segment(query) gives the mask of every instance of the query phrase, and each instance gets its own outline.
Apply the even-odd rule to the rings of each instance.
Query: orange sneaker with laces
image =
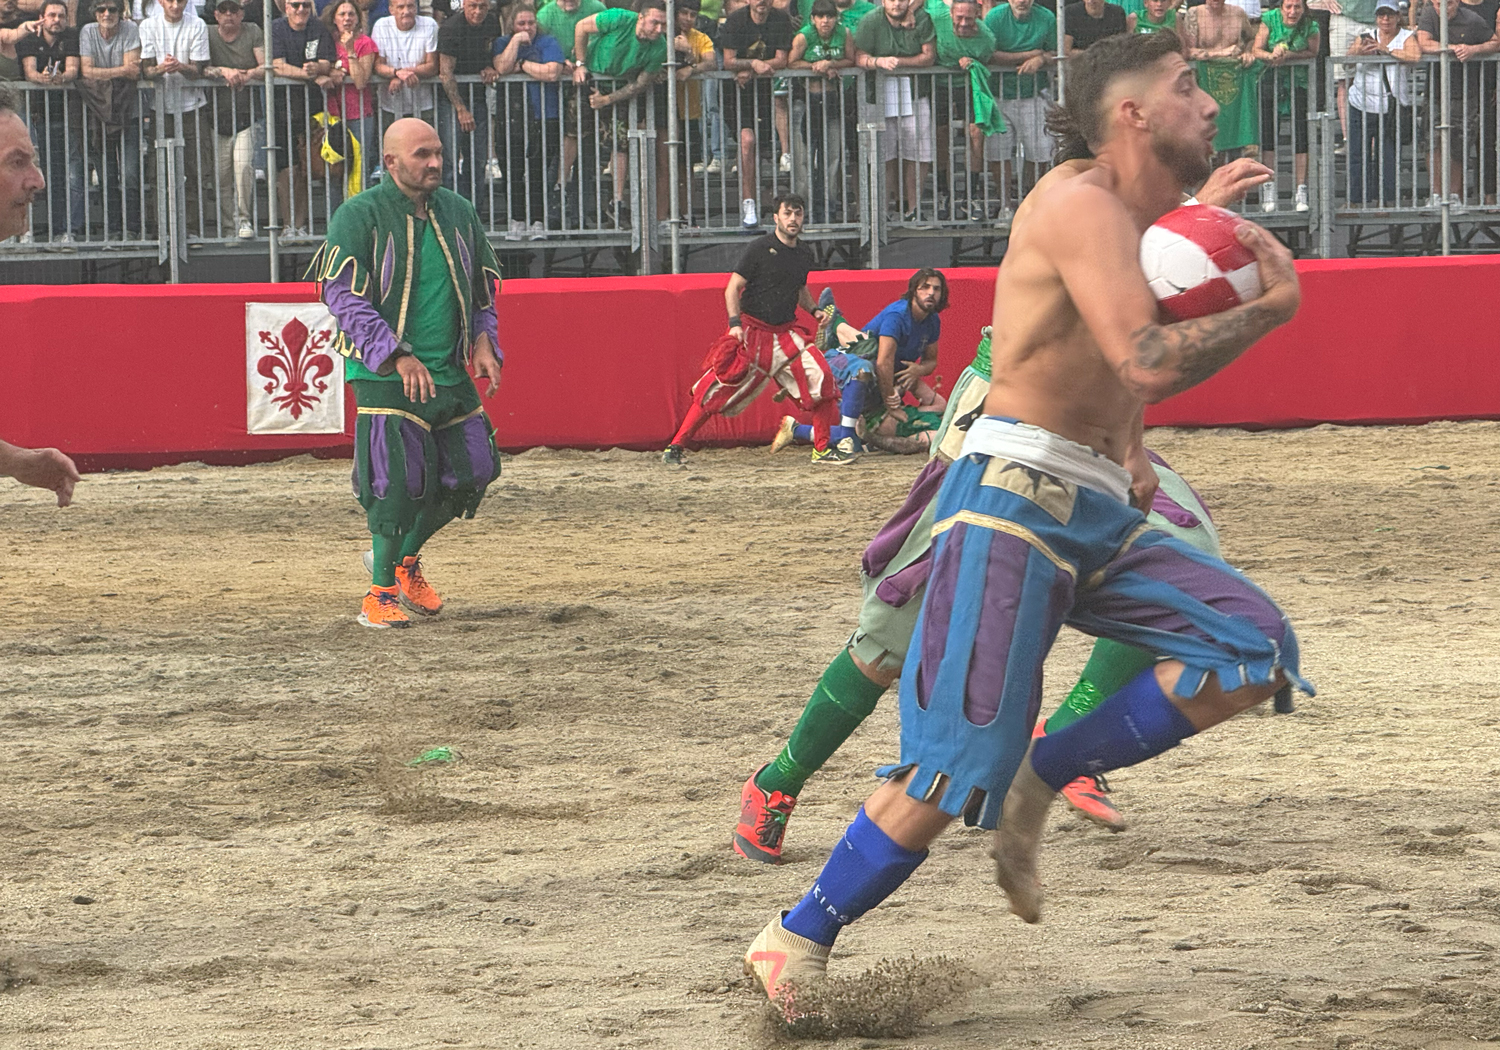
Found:
[[[395,586],[387,588],[372,586],[364,598],[361,611],[357,619],[360,624],[373,628],[405,628],[412,626],[412,621],[401,608],[398,598],[399,588]]]
[[[1063,787],[1060,793],[1066,802],[1083,817],[1113,832],[1122,832],[1128,827],[1124,817],[1108,798],[1110,788],[1102,775],[1086,775],[1077,778]],[[1045,735],[1045,724],[1039,721],[1033,731],[1033,740]]]
[[[797,802],[795,797],[776,791],[768,795],[755,784],[756,772],[742,787],[741,813],[732,841],[734,850],[745,858],[772,864],[780,864],[782,859],[782,844],[787,821]]]
[[[396,578],[400,593],[400,601],[406,608],[423,615],[429,616],[438,614],[443,606],[443,600],[425,579],[421,571],[420,556],[411,556],[404,559],[395,569]]]

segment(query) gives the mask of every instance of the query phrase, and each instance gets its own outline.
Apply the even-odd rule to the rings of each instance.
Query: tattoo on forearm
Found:
[[[1279,323],[1273,312],[1254,302],[1222,313],[1166,326],[1150,324],[1132,333],[1136,356],[1119,368],[1120,377],[1127,386],[1135,387],[1140,381],[1139,371],[1160,375],[1177,373],[1168,395],[1179,393],[1204,381],[1231,363],[1256,341],[1274,328]]]

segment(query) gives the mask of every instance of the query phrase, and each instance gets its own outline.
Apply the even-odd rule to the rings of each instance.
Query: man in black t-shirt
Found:
[[[46,172],[49,182],[48,235],[65,244],[84,234],[87,223],[81,143],[81,109],[66,85],[78,79],[80,72],[79,31],[68,26],[68,7],[62,0],[45,0],[35,32],[16,41],[15,50],[24,75],[29,82],[56,90],[30,92],[32,133],[46,159]]]
[[[311,116],[323,108],[323,94],[300,85],[274,91],[277,185],[283,219],[289,212],[293,217],[284,235],[305,237],[308,233],[308,198],[303,177],[305,150],[311,127]],[[332,34],[321,20],[312,17],[312,0],[286,0],[286,16],[273,21],[270,32],[272,65],[275,75],[322,88],[334,86],[330,74],[337,56]],[[293,167],[297,169],[296,192],[289,174]]]
[[[445,167],[443,183],[477,204],[488,197],[484,190],[485,170],[491,157],[491,120],[484,87],[499,78],[492,61],[494,39],[501,35],[501,27],[487,0],[463,0],[461,7],[440,23],[437,40],[441,93],[438,98],[437,127],[448,163]],[[458,83],[454,77],[480,75],[483,84]]]
[[[1080,0],[1065,5],[1064,18],[1066,44],[1069,56],[1081,52],[1099,40],[1109,36],[1123,34],[1127,31],[1126,14],[1122,7],[1100,0]]]
[[[774,132],[772,74],[787,66],[794,28],[786,13],[773,7],[770,0],[751,0],[748,4],[731,14],[725,21],[719,37],[724,69],[736,73],[735,86],[725,92],[723,107],[725,124],[739,129],[739,165],[742,197],[741,216],[743,226],[750,230],[760,225],[756,204],[758,189],[758,162],[757,133],[769,140]]]
[[[692,402],[685,418],[663,455],[665,465],[685,466],[685,444],[706,419],[715,414],[731,417],[746,409],[772,381],[780,387],[781,393],[812,415],[814,449],[812,463],[843,464],[853,461],[852,443],[829,444],[830,426],[838,420],[836,383],[825,359],[805,333],[794,326],[799,305],[811,315],[815,305],[805,282],[815,263],[811,249],[799,242],[806,204],[797,194],[785,193],[773,200],[775,232],[750,244],[730,277],[725,294],[729,328],[708,350],[707,370],[692,388]]]

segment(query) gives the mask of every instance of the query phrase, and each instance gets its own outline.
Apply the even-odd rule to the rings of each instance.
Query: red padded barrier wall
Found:
[[[307,451],[338,455],[349,449],[346,436],[247,436],[245,426],[243,305],[248,301],[306,301],[315,295],[311,284],[222,286],[35,286],[0,288],[0,328],[5,338],[6,385],[0,396],[0,434],[13,443],[60,446],[93,467],[156,464],[194,458],[229,462]],[[1299,316],[1214,379],[1147,412],[1154,425],[1285,427],[1323,422],[1364,423],[1500,417],[1500,297],[1494,294],[1500,259],[1465,258],[1301,262],[1305,299]],[[660,448],[677,426],[707,345],[724,327],[723,274],[630,278],[507,281],[500,302],[500,332],[507,359],[503,388],[489,406],[502,447],[562,446]],[[939,372],[949,386],[968,361],[992,301],[993,269],[952,269]],[[911,270],[815,273],[810,285],[831,284],[850,319],[860,323],[902,293]],[[736,419],[711,421],[700,434],[701,441],[726,444],[767,441],[783,408],[766,397]]]

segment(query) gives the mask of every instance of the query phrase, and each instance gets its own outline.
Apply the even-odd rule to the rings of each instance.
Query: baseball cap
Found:
[[[240,0],[219,0],[215,6],[215,11],[237,11],[244,10]]]
[[[1400,13],[1400,7],[1397,0],[1378,0],[1375,9],[1378,12],[1383,10],[1398,14]]]

